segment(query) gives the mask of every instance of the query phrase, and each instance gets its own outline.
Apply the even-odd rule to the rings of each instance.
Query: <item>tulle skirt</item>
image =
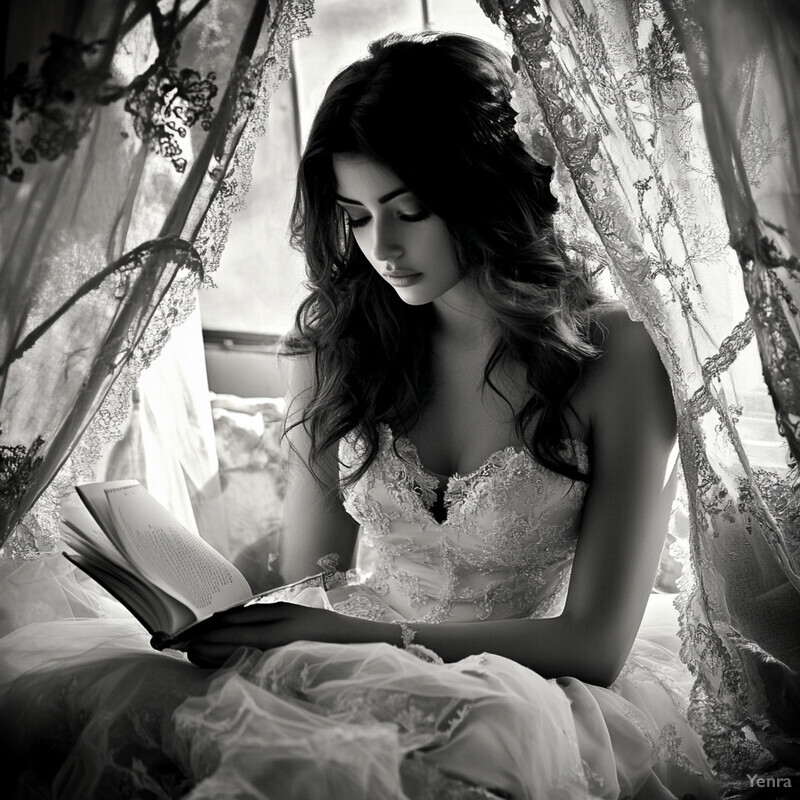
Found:
[[[260,798],[346,800],[357,798],[587,798],[717,796],[700,743],[684,719],[689,677],[677,657],[673,631],[652,629],[638,640],[622,674],[611,688],[599,688],[571,678],[547,680],[514,662],[492,654],[475,655],[453,664],[433,663],[386,644],[338,645],[303,641],[265,653],[243,649],[219,671],[196,668],[180,654],[152,651],[147,634],[119,605],[97,593],[59,562],[46,560],[7,571],[0,600],[7,635],[0,641],[0,715],[4,750],[17,772],[17,798]]]

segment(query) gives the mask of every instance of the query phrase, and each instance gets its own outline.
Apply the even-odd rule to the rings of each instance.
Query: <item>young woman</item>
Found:
[[[496,709],[466,713],[438,757],[448,773],[506,796],[671,796],[670,791],[712,792],[698,777],[706,770],[701,750],[679,713],[666,675],[679,673],[674,656],[630,656],[659,562],[674,490],[675,414],[667,375],[644,328],[595,294],[583,266],[570,260],[552,228],[557,203],[549,188],[550,171],[528,155],[514,129],[509,68],[503,55],[480,41],[460,35],[433,34],[385,38],[333,81],[316,116],[300,166],[293,220],[294,239],[307,255],[309,290],[289,339],[289,477],[280,563],[283,579],[297,580],[333,560],[348,576],[320,608],[293,604],[257,605],[223,615],[187,646],[190,659],[203,666],[220,666],[243,645],[263,652],[298,642],[354,645],[402,665],[410,680],[390,688],[412,708],[418,697],[412,684],[446,670],[440,663],[419,665],[368,645],[387,642],[448,665],[444,697],[474,702],[473,670],[479,662],[499,700]],[[340,650],[302,646],[305,665],[324,660],[341,690],[390,691],[381,679],[334,669]],[[679,726],[685,750],[667,753],[666,738],[676,742]],[[563,732],[561,713],[568,706],[572,736]]]
[[[341,586],[287,603],[248,606],[216,617],[185,644],[191,663],[156,653],[143,654],[129,627],[67,659],[62,635],[36,630],[35,647],[52,650],[54,669],[23,675],[3,697],[3,713],[17,721],[10,749],[62,758],[52,785],[59,796],[112,796],[124,784],[129,795],[213,797],[346,798],[662,798],[715,796],[701,745],[684,718],[687,675],[673,650],[635,638],[650,594],[672,502],[676,420],[667,377],[643,327],[596,295],[582,265],[570,259],[554,231],[550,171],[528,155],[515,131],[508,64],[502,54],[476,39],[451,33],[385,38],[332,82],[315,119],[300,166],[292,234],[307,256],[309,289],[286,345],[290,395],[287,419],[288,483],[280,567],[284,580],[299,579],[334,561],[345,575]],[[0,677],[21,673],[12,658]]]

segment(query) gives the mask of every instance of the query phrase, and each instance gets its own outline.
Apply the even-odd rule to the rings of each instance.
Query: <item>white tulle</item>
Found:
[[[120,606],[74,575],[57,555],[7,569],[2,598],[6,635],[0,642],[0,703],[5,748],[19,772],[19,797],[137,797],[346,799],[357,798],[663,798],[716,796],[700,743],[684,718],[690,677],[677,656],[677,622],[668,596],[654,596],[639,638],[618,681],[605,689],[569,677],[550,681],[507,659],[486,652],[446,665],[385,644],[335,644],[300,642],[265,653],[243,649],[223,668],[214,672],[193,667],[181,654],[152,652],[147,636]],[[442,525],[423,513],[432,498],[417,490],[422,468],[413,455],[401,470],[401,452],[387,446],[363,479],[345,498],[372,545],[372,570],[325,596],[308,596],[302,601],[397,618],[402,607],[415,607],[416,617],[461,620],[552,614],[569,572],[581,505],[565,481],[513,449],[492,456],[480,471],[449,481],[448,518]],[[526,553],[525,571],[514,568],[517,547]],[[480,554],[480,582],[467,567]]]

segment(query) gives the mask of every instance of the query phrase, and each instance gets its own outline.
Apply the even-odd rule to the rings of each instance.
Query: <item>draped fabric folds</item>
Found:
[[[3,222],[0,262],[0,540],[5,558],[32,558],[55,546],[58,498],[77,481],[90,479],[102,445],[120,432],[138,375],[158,354],[174,326],[190,314],[198,285],[207,284],[225,243],[231,215],[248,189],[255,136],[262,133],[273,89],[286,77],[290,42],[309,32],[306,23],[313,10],[311,0],[265,0],[170,2],[83,0],[67,3],[13,0],[6,12],[3,106],[0,121],[0,212]]]
[[[731,244],[738,254],[764,372],[783,435],[787,439],[795,464],[800,462],[800,217],[800,133],[796,130],[800,114],[800,6],[775,0],[760,3],[711,1],[706,3],[666,0],[665,6],[685,53],[700,100],[709,149],[731,233]],[[796,586],[800,587],[800,552],[796,545],[786,564]],[[754,147],[762,153],[753,161]]]
[[[680,604],[684,659],[693,671],[692,718],[720,775],[734,782],[755,771],[800,766],[800,507],[797,478],[800,365],[798,354],[798,248],[800,244],[798,17],[788,4],[778,2],[667,0],[663,5],[645,0],[479,0],[486,14],[509,31],[518,57],[520,121],[538,158],[553,164],[567,221],[565,237],[600,270],[606,266],[616,291],[634,317],[645,322],[669,372],[674,388],[689,527]],[[782,445],[752,339],[754,329],[780,428],[787,440]]]
[[[797,471],[800,455],[800,128],[800,9],[794,4],[770,0],[762,3],[668,0],[664,4],[687,59],[702,109],[708,147],[730,231],[730,242],[738,257],[763,371],[780,430],[787,442],[794,471],[790,482],[777,482],[773,476],[755,470],[749,483],[740,480],[740,491],[754,498],[744,500],[766,545],[758,566],[751,565],[740,579],[737,568],[722,559],[715,571],[734,591],[725,592],[731,628],[732,651],[742,659],[742,676],[746,681],[750,713],[762,712],[763,739],[773,752],[795,768],[800,766],[800,616],[797,597],[800,592],[800,488]],[[737,597],[738,584],[762,579],[759,596]],[[708,564],[713,551],[698,552],[700,564]],[[720,596],[709,593],[709,604],[719,605]],[[784,637],[782,619],[795,636]],[[753,502],[760,492],[764,505]]]

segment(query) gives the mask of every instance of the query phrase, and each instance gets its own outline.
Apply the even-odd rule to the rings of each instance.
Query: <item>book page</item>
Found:
[[[201,538],[183,525],[140,485],[136,485],[105,489],[109,510],[114,523],[110,536],[134,566],[155,585],[185,603],[201,618],[250,598],[252,594],[249,584],[238,569]]]
[[[87,556],[65,553],[65,558],[82,570],[108,591],[110,595],[124,605],[151,635],[161,635],[163,631],[171,632],[196,623],[196,615],[173,597],[163,592],[151,583],[138,578],[130,572],[107,570],[107,562],[98,562]]]
[[[114,542],[112,534],[114,522],[109,509],[105,491],[111,489],[120,487],[141,486],[137,480],[119,480],[96,483],[82,484],[75,487],[78,495],[96,522],[110,540]],[[62,505],[62,515],[66,516]]]
[[[82,547],[99,554],[112,563],[120,567],[129,569],[125,561],[76,494],[70,494],[62,503],[59,529],[65,542],[80,552]]]

